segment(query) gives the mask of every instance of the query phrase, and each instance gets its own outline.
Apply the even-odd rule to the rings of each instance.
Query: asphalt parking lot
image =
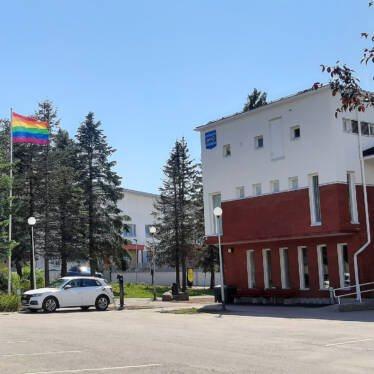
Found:
[[[374,373],[374,311],[339,313],[327,308],[278,307],[264,306],[232,306],[228,314],[208,313],[185,315],[161,313],[159,309],[114,310],[105,312],[70,310],[62,310],[53,314],[9,313],[0,314],[0,374],[31,374],[90,373],[94,374],[139,373],[299,373]]]

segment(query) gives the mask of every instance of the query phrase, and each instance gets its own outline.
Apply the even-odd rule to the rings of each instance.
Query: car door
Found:
[[[95,305],[95,302],[97,297],[102,291],[103,286],[98,281],[94,279],[86,278],[87,279],[82,279],[82,292],[83,304],[81,305],[88,306]]]
[[[83,304],[82,303],[82,292],[81,279],[72,279],[72,280],[65,284],[60,293],[59,298],[60,306],[62,307],[77,306],[85,305]]]

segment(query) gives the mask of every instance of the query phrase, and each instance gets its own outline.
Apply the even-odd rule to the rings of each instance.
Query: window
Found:
[[[351,223],[358,223],[358,213],[357,208],[356,189],[354,172],[347,172],[347,180],[349,199],[349,206]]]
[[[79,279],[74,279],[72,280],[68,283],[65,285],[70,285],[72,289],[73,288],[76,288],[81,287],[81,281],[83,280]]]
[[[263,136],[261,135],[262,136],[257,136],[253,139],[255,139],[255,147],[256,149],[263,148],[264,144]]]
[[[281,278],[282,288],[286,289],[290,288],[289,271],[289,269],[288,248],[281,248],[279,249],[280,253],[280,260]]]
[[[374,124],[370,123],[369,124],[369,132],[371,136],[374,136]]]
[[[243,186],[239,187],[237,187],[237,198],[241,199],[245,197],[245,191]]]
[[[310,207],[312,225],[320,225],[321,223],[321,212],[320,203],[319,182],[319,178],[317,174],[313,174],[315,175],[310,175],[310,185],[309,189]]]
[[[351,132],[355,134],[358,134],[358,121],[354,120],[351,120]]]
[[[367,136],[371,135],[369,133],[369,123],[367,122],[360,122],[361,126],[361,134]]]
[[[248,250],[246,251],[247,257],[247,264],[248,284],[248,288],[256,288],[255,275],[255,251],[253,250]]]
[[[318,257],[319,278],[320,284],[320,289],[325,289],[329,288],[330,282],[329,282],[328,261],[327,246],[325,245],[319,245],[318,247],[317,245]]]
[[[294,177],[290,177],[289,180],[289,188],[290,190],[294,190],[298,189],[298,177],[296,176]]]
[[[298,253],[299,271],[300,289],[309,289],[309,269],[308,262],[307,247],[298,247]]]
[[[150,227],[153,225],[145,225],[145,234],[147,238],[150,238],[152,236],[150,232]]]
[[[343,287],[349,287],[351,283],[350,278],[349,262],[348,253],[348,248],[347,244],[338,244],[338,260],[339,266],[340,286]]]
[[[228,145],[224,145],[223,148],[223,156],[226,157],[230,157],[231,155],[231,149],[230,144],[226,144]]]
[[[134,224],[127,224],[128,228],[128,231],[125,231],[124,236],[125,237],[136,237],[136,225]]]
[[[102,285],[97,281],[98,280],[93,279],[81,279],[81,287],[97,287]]]
[[[219,193],[212,195],[212,209],[213,223],[212,227],[214,228],[213,232],[214,234],[218,234],[218,233],[222,234],[222,216],[218,218],[215,217],[213,212],[215,207],[221,207],[221,194]],[[217,227],[217,222],[218,220],[218,224],[219,230]]]
[[[300,126],[293,126],[295,127],[291,127],[290,132],[291,130],[291,140],[296,140],[300,138],[301,137],[301,133]]]
[[[271,250],[269,249],[263,249],[263,263],[264,277],[264,281],[265,289],[268,289],[272,287],[272,280],[271,261]]]
[[[279,184],[279,180],[274,180],[270,182],[271,192],[275,193],[280,191]]]
[[[262,191],[261,184],[254,184],[253,187],[253,194],[254,196],[258,196],[262,194]]]

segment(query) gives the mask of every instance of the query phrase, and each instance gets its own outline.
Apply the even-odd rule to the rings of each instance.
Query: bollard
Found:
[[[117,275],[118,283],[119,283],[120,295],[120,305],[119,309],[122,310],[124,307],[124,288],[123,279],[123,275]]]

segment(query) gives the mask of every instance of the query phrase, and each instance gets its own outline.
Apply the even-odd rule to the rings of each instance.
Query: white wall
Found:
[[[124,194],[124,198],[118,203],[118,207],[122,210],[124,214],[128,215],[132,219],[127,223],[136,225],[136,237],[127,237],[127,239],[131,240],[134,245],[135,243],[134,239],[137,239],[137,245],[147,245],[147,241],[151,241],[151,238],[146,237],[145,229],[145,225],[150,225],[154,223],[154,219],[152,213],[154,210],[154,203],[158,197],[158,195],[137,191],[130,190],[126,189]]]
[[[289,190],[288,177],[298,176],[300,188],[309,187],[308,174],[318,173],[320,185],[339,182],[346,183],[346,170],[355,171],[356,180],[360,181],[357,135],[343,133],[342,117],[355,119],[355,113],[343,114],[336,120],[334,114],[338,105],[337,98],[332,96],[328,87],[313,92],[300,95],[227,119],[213,123],[201,129],[201,155],[203,171],[205,218],[206,235],[213,234],[211,193],[221,192],[222,201],[237,199],[236,190],[237,186],[245,186],[245,197],[253,196],[253,184],[262,183],[262,194],[271,193],[270,180],[280,180],[280,191]],[[284,158],[271,160],[270,120],[278,118],[282,127]],[[217,135],[217,146],[212,149],[205,149],[205,132],[216,129]],[[291,140],[290,128],[297,125],[301,126],[301,138],[296,140]],[[360,115],[359,120],[374,122],[374,110],[368,110]],[[260,149],[254,147],[254,138],[260,135],[264,136],[264,147]],[[364,149],[374,146],[374,137],[363,137]],[[231,145],[231,157],[223,157],[223,147],[226,143]],[[374,181],[374,173],[369,170],[368,180]]]

